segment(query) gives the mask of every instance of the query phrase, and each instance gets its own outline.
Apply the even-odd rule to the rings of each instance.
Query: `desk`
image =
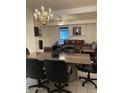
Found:
[[[30,54],[27,58],[37,58],[39,60],[43,60],[47,59],[54,60],[64,60],[66,62],[77,64],[90,64],[90,55],[88,54],[81,54],[77,53],[75,54],[61,53],[58,58],[52,57],[52,54],[49,52],[34,52]]]

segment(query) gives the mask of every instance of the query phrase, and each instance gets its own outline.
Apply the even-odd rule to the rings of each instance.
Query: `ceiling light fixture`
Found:
[[[43,5],[43,0],[42,2],[41,11],[40,11],[37,9],[35,9],[34,14],[34,20],[37,21],[37,22],[42,24],[43,25],[49,24],[50,22],[53,18],[52,9],[51,11],[50,7],[48,11],[46,11],[44,6]]]
[[[59,21],[58,25],[64,25],[65,23],[66,22],[62,21],[62,17],[59,17]]]

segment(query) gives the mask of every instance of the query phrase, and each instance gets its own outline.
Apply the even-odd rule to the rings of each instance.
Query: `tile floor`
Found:
[[[85,80],[81,79],[83,80],[79,80],[78,77],[76,81],[72,81],[68,83],[69,85],[70,86],[64,88],[67,89],[71,91],[73,93],[97,93],[97,89],[95,89],[95,88],[91,83],[87,82],[85,85],[85,87],[82,86],[82,82]],[[28,86],[36,84],[36,80],[30,79],[31,78],[26,78],[26,93],[35,93],[36,88],[28,89]],[[45,89],[41,88],[40,87],[38,93],[48,93]],[[83,73],[79,71],[78,72],[78,76],[84,76],[84,78],[87,74],[88,73]],[[53,83],[50,83],[49,86],[51,89],[54,88],[55,88]],[[97,77],[97,75],[95,74],[91,74],[91,77]],[[96,83],[97,83],[97,81],[93,81]]]

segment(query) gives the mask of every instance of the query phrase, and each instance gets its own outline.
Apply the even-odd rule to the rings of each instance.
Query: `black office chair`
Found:
[[[76,53],[76,49],[75,49],[74,45],[67,45],[65,46],[64,47],[64,53],[67,53],[72,54]],[[70,69],[69,73],[72,74],[72,70],[73,72],[71,65],[70,67],[69,65]]]
[[[28,48],[26,48],[26,56],[29,56],[30,54],[30,52]],[[26,74],[26,79],[28,77]]]
[[[38,87],[38,88],[42,87],[48,90],[49,92],[49,88],[43,84],[48,83],[48,80],[46,80],[42,82],[41,83],[41,78],[43,81],[44,77],[44,74],[42,68],[43,68],[43,64],[41,64],[41,62],[39,60],[35,59],[26,59],[26,72],[27,76],[33,79],[36,79],[38,83],[38,84],[30,86],[29,87],[29,88]],[[38,89],[36,89],[35,93],[39,92],[38,91]]]
[[[63,91],[63,92],[72,93],[70,91],[63,89],[66,85],[67,86],[69,85],[67,83],[69,79],[68,70],[68,66],[64,61],[58,60],[45,60],[44,63],[46,74],[47,79],[53,82],[55,82],[55,86],[58,88],[56,89],[51,90],[47,93],[57,92],[58,91],[60,93]]]
[[[88,72],[87,77],[79,77],[80,80],[82,78],[86,80],[82,83],[82,86],[85,86],[85,83],[90,82],[95,86],[96,89],[97,87],[97,85],[92,81],[94,80],[98,80],[95,78],[91,78],[90,73],[97,73],[97,64],[96,60],[98,59],[94,58],[94,60],[95,62],[89,65],[87,65],[79,64],[77,67],[79,71]]]
[[[26,48],[26,55],[30,55],[30,52],[28,48]]]
[[[55,57],[59,57],[59,53],[61,52],[61,48],[56,45],[53,45],[52,48],[52,56]]]

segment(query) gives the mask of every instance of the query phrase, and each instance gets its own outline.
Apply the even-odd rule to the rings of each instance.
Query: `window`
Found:
[[[62,44],[60,45],[64,44],[64,40],[67,40],[69,37],[69,31],[68,27],[61,27],[59,30],[59,44]]]

